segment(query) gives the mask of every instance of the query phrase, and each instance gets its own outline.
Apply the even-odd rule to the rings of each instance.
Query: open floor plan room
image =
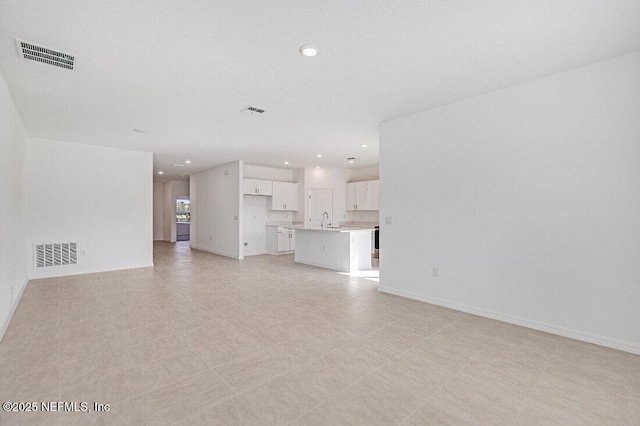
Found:
[[[90,0],[0,0],[0,404],[0,425],[110,425],[640,425],[640,0],[315,0]]]
[[[564,424],[623,424],[640,415],[637,383],[640,376],[640,356],[609,349],[380,292],[375,281],[290,263],[285,257],[258,256],[240,263],[220,256],[190,250],[187,244],[155,243],[155,268],[31,281],[0,346],[3,401],[88,401],[111,405],[109,412],[41,412],[33,413],[1,412],[1,424],[176,424],[465,424],[469,423]]]

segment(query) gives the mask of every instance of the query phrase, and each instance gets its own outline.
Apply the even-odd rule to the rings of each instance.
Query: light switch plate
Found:
[[[385,224],[390,225],[392,224],[392,217],[385,217]]]

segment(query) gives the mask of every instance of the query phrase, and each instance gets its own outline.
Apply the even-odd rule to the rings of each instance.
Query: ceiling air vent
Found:
[[[252,106],[247,106],[241,110],[241,112],[245,112],[251,114],[262,114],[266,111],[263,109],[262,109]]]
[[[17,39],[16,40],[18,50],[20,57],[67,69],[72,70],[74,69],[75,56],[44,47],[40,46]]]

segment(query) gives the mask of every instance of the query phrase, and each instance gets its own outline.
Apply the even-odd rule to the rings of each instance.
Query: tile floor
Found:
[[[0,401],[83,401],[110,404],[110,412],[16,413],[0,412],[0,424],[342,424],[640,424],[640,357],[377,292],[377,282],[292,263],[291,256],[254,256],[240,262],[189,249],[187,243],[155,243],[155,268],[30,281],[0,347]]]

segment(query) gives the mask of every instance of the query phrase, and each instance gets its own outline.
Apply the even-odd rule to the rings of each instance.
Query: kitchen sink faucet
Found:
[[[325,214],[327,220],[329,219],[329,215],[328,212],[324,212],[322,217],[321,228],[322,229],[324,230],[325,228]]]

